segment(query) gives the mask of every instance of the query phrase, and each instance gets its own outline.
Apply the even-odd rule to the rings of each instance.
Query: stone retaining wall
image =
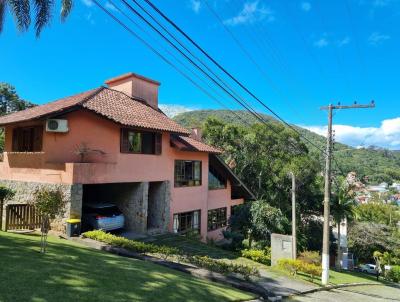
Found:
[[[67,202],[66,203],[64,214],[52,221],[51,226],[52,230],[61,232],[65,232],[65,223],[68,218],[81,218],[83,189],[81,184],[65,185],[67,184],[55,184],[45,183],[29,182],[5,180],[0,180],[0,184],[8,187],[15,191],[15,195],[12,199],[5,202],[3,212],[3,222],[5,222],[5,208],[7,204],[24,204],[33,202],[33,194],[37,189],[42,188],[54,189],[58,187],[62,189]]]

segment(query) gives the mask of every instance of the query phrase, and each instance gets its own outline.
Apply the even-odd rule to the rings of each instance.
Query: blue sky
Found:
[[[371,110],[351,110],[337,112],[334,118],[338,140],[357,146],[373,144],[394,149],[400,149],[400,119],[398,79],[399,61],[400,1],[392,0],[284,1],[280,0],[153,0],[157,5],[212,55],[266,103],[289,122],[305,126],[318,133],[325,133],[323,126],[326,122],[326,112],[320,111],[319,107],[330,102],[346,104],[355,101],[366,103],[374,99],[378,107]],[[62,24],[57,17],[59,7],[55,8],[54,19],[50,27],[45,28],[39,40],[35,38],[33,30],[23,34],[17,32],[12,17],[8,15],[3,33],[0,37],[0,53],[3,60],[0,70],[0,80],[14,85],[22,97],[39,104],[102,85],[105,79],[131,71],[162,81],[159,102],[175,110],[217,108],[222,107],[213,101],[131,36],[125,32],[89,0],[75,0],[74,8],[66,23]],[[251,58],[247,57],[223,26],[234,34]],[[230,99],[218,96],[229,108],[239,108]],[[159,39],[150,34],[145,37],[158,48]],[[223,25],[211,12],[206,3],[219,15]],[[107,0],[102,1],[112,12],[116,11]],[[257,110],[267,113],[263,108],[252,103]],[[251,60],[257,61],[257,67]]]

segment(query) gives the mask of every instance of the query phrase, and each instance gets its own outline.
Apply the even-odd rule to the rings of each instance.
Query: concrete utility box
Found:
[[[293,259],[292,238],[292,236],[288,235],[277,234],[273,233],[272,235],[271,233],[271,264],[272,266],[277,265],[277,261],[280,259],[285,258]]]

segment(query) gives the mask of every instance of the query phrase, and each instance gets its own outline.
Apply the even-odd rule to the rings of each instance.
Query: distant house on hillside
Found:
[[[116,204],[126,218],[125,228],[129,231],[140,233],[166,232],[183,233],[190,231],[198,232],[204,238],[218,239],[222,237],[222,231],[226,226],[233,207],[242,203],[247,199],[253,199],[253,195],[234,173],[218,156],[222,151],[201,141],[200,131],[190,132],[166,116],[158,107],[158,90],[160,83],[136,74],[130,73],[106,81],[107,86],[94,89],[26,110],[0,117],[0,126],[5,127],[5,149],[3,161],[0,165],[0,183],[16,189],[16,195],[10,203],[26,203],[36,188],[61,186],[68,200],[65,216],[53,224],[53,228],[64,232],[66,218],[81,218],[85,204],[110,202]]]
[[[400,183],[398,183],[394,182],[390,187],[390,188],[394,189],[398,192],[400,192]]]

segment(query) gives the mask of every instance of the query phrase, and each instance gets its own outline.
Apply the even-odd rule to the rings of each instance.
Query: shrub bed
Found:
[[[207,269],[211,271],[223,274],[235,273],[243,276],[244,279],[249,280],[251,276],[259,275],[258,270],[250,266],[226,262],[222,260],[213,259],[207,256],[195,256],[184,254],[177,248],[160,245],[151,244],[133,240],[107,233],[101,230],[97,230],[91,231],[82,234],[83,237],[106,243],[110,245],[124,248],[135,252],[144,254],[148,253],[160,255],[164,259],[174,255],[179,257],[184,262],[190,263],[196,266]]]
[[[271,258],[270,249],[268,248],[264,249],[266,250],[248,249],[242,250],[241,253],[242,257],[244,257],[263,264],[270,265],[271,265]]]
[[[288,272],[294,276],[299,272],[301,272],[309,275],[311,279],[311,281],[322,273],[322,266],[311,263],[308,263],[298,259],[297,260],[289,259],[281,259],[279,260],[278,261],[278,267]]]
[[[318,265],[321,265],[321,257],[318,251],[304,251],[299,254],[298,259],[306,263]]]
[[[225,262],[225,261],[213,259],[207,256],[199,256],[189,256],[185,259],[190,263],[195,265],[199,267],[205,268],[209,270],[223,274],[236,273],[242,275],[246,280],[250,280],[250,276],[258,276],[259,274],[258,270],[254,268],[249,266]]]
[[[177,248],[159,245],[151,244],[133,240],[107,233],[101,230],[94,230],[82,234],[83,237],[103,242],[113,246],[121,247],[138,253],[151,253],[158,254],[162,255],[165,260],[168,256],[175,255],[179,255],[180,251]]]
[[[396,283],[400,282],[400,266],[392,266],[390,270],[387,271],[386,276],[386,277],[389,281],[396,282]]]

